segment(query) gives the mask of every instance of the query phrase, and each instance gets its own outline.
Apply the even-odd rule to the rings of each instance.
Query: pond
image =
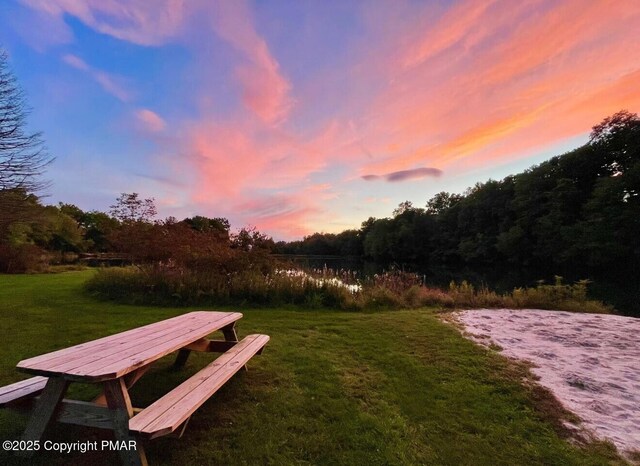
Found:
[[[598,274],[576,270],[550,271],[533,270],[529,268],[497,267],[459,267],[435,266],[427,267],[395,265],[395,268],[419,274],[424,284],[435,287],[447,287],[451,281],[460,282],[464,280],[476,286],[485,286],[499,293],[509,292],[518,287],[533,287],[542,279],[545,283],[553,283],[556,275],[563,276],[563,283],[572,283],[584,279],[592,280],[588,287],[590,298],[601,300],[614,306],[621,314],[640,317],[640,273],[630,275],[611,271]],[[380,264],[357,257],[290,255],[276,255],[280,259],[288,261],[303,269],[320,269],[347,270],[357,272],[362,279],[389,269]]]

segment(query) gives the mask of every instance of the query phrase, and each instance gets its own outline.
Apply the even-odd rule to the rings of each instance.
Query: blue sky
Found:
[[[196,214],[228,217],[235,228],[253,225],[279,239],[294,239],[315,231],[334,232],[357,226],[368,217],[387,217],[398,203],[408,200],[421,207],[437,191],[460,192],[477,182],[501,178],[586,142],[591,126],[622,108],[637,112],[640,107],[640,4],[636,2],[531,0],[526,2],[492,1],[260,2],[232,1],[7,0],[0,7],[0,45],[8,51],[11,68],[26,91],[32,109],[29,127],[43,131],[48,148],[57,159],[47,174],[53,183],[46,202],[72,202],[84,209],[106,209],[122,191],[155,198],[161,215],[182,218]]]

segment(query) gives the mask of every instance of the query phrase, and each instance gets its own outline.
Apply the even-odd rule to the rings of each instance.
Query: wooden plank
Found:
[[[114,411],[123,410],[129,419],[133,414],[133,409],[129,395],[124,381],[121,377],[120,379],[107,381],[103,384],[105,396],[107,400],[107,406]]]
[[[186,350],[202,352],[225,352],[227,351],[237,344],[237,341],[233,341],[211,340],[204,338],[185,346],[184,349]]]
[[[169,331],[177,332],[180,328],[204,321],[209,321],[213,318],[221,318],[234,313],[203,311],[197,311],[172,318],[98,339],[53,352],[27,359],[18,363],[18,368],[40,367],[45,366],[49,368],[59,362],[60,363],[91,354],[99,353],[104,355],[108,354],[112,348],[119,349],[122,345],[151,338],[158,334],[162,335]]]
[[[222,355],[218,359],[163,397],[144,410],[130,422],[130,429],[148,435],[152,438],[171,433],[184,421],[240,368],[239,364],[252,357],[251,345],[260,337],[264,337],[264,341],[259,341],[256,346],[262,347],[268,340],[268,336],[250,335],[228,352]],[[203,385],[207,388],[207,393],[197,398],[191,403],[185,403],[185,399]],[[243,354],[244,349],[248,349],[247,353]],[[171,416],[167,422],[167,415]]]
[[[0,388],[0,407],[3,407],[10,403],[34,396],[42,392],[48,380],[46,377],[37,376],[20,381],[10,385],[6,386]]]
[[[211,340],[205,338],[201,338],[187,345],[183,348],[183,350],[203,352],[207,352],[209,347],[209,344]]]
[[[177,430],[177,432],[178,438],[182,438],[183,435],[186,430],[187,427],[190,419],[191,419],[191,416],[185,420]]]
[[[227,352],[189,379],[131,419],[129,426],[131,430],[153,438],[168,434],[174,431],[199,407],[228,380],[252,357],[269,341],[269,337],[265,335],[249,335]]]
[[[60,404],[60,408],[56,418],[57,422],[106,429],[113,429],[113,420],[111,412],[106,406],[97,405],[93,403],[73,400],[62,400]]]
[[[86,348],[69,356],[59,358],[55,361],[61,364],[78,363],[89,361],[98,354],[103,357],[126,351],[135,351],[136,347],[152,344],[159,339],[166,338],[167,335],[180,335],[200,326],[207,325],[211,325],[216,326],[216,322],[226,322],[227,317],[232,313],[204,312],[194,312],[196,313],[185,314],[186,318],[169,325],[162,321],[155,324],[153,328],[147,328],[144,332],[133,334],[124,339],[119,338],[115,341],[102,342],[98,347],[89,347],[90,353]],[[50,361],[48,369],[55,370],[57,365]]]
[[[133,416],[133,409],[124,380],[122,379],[108,381],[104,383],[104,391],[107,401],[108,408],[111,412],[114,434],[117,441],[123,441],[128,445],[130,441],[136,439],[130,434],[128,426],[130,418]],[[147,466],[146,454],[143,447],[139,441],[136,443],[137,451],[132,451],[128,449],[118,450],[124,465]]]
[[[201,324],[196,321],[179,327],[166,329],[161,332],[154,333],[141,338],[120,342],[116,345],[100,350],[82,354],[74,354],[74,357],[70,357],[63,360],[59,360],[55,363],[48,366],[48,371],[66,373],[69,371],[76,371],[81,368],[86,368],[85,371],[89,371],[94,363],[103,361],[108,357],[118,357],[138,352],[141,347],[145,349],[167,339],[177,338],[192,331],[195,328],[200,328]]]
[[[36,403],[32,411],[26,428],[21,439],[24,441],[39,441],[56,411],[59,403],[63,397],[68,385],[68,381],[61,378],[54,377],[49,379],[39,399]],[[21,450],[17,455],[30,458],[34,451]]]
[[[223,333],[225,340],[225,341],[232,342],[237,342],[238,338],[235,327],[235,322],[228,326],[224,327],[221,329]],[[243,370],[248,371],[247,365],[243,365]]]
[[[155,336],[178,331],[195,323],[197,325],[204,319],[210,320],[213,315],[223,316],[230,313],[217,313],[200,311],[187,314],[123,332],[78,345],[58,351],[22,361],[17,366],[22,367],[40,367],[44,365],[48,368],[67,361],[84,357],[88,354],[107,354],[119,350],[133,342],[139,342],[154,338]]]
[[[269,337],[265,335],[251,335],[242,341],[248,340],[240,347],[240,343],[232,350],[219,358],[200,372],[202,376],[196,377],[195,384],[182,392],[182,398],[176,403],[165,405],[166,409],[160,416],[145,427],[145,431],[151,432],[151,438],[172,432],[206,401],[237,372],[269,341]]]
[[[27,366],[21,362],[19,369],[28,372],[51,376],[63,374],[70,380],[85,381],[101,381],[120,377],[140,367],[150,363],[188,344],[213,332],[223,326],[228,325],[242,317],[241,313],[214,313],[201,311],[199,320],[189,322],[188,326],[183,328],[177,336],[171,329],[163,329],[160,336],[156,336],[151,340],[121,342],[120,347],[111,350],[106,357],[101,353],[91,352],[76,359],[72,359],[62,364],[51,367],[46,363]],[[84,351],[88,351],[92,348],[84,347]]]
[[[99,370],[109,362],[117,362],[134,357],[141,352],[156,348],[167,343],[174,342],[174,345],[178,345],[175,349],[193,340],[193,333],[203,336],[213,332],[229,321],[238,319],[237,314],[217,313],[207,319],[201,319],[190,322],[185,326],[179,326],[175,328],[164,329],[159,333],[149,335],[145,338],[121,343],[119,347],[106,350],[98,354],[91,354],[48,369],[52,371],[60,371],[68,374],[83,375]]]
[[[140,368],[135,371],[131,372],[124,377],[126,387],[129,389],[150,369],[151,365],[149,365]]]
[[[179,404],[181,400],[192,390],[209,378],[214,375],[216,371],[232,360],[261,335],[249,335],[230,350],[219,357],[214,361],[196,374],[148,407],[140,414],[135,417],[129,425],[136,430],[141,429],[150,424],[172,406]]]
[[[112,430],[113,428],[111,412],[108,409],[106,405],[98,405],[92,402],[64,399],[59,402],[58,407],[53,418],[58,422],[93,427]],[[35,404],[39,401],[40,397],[34,397],[19,403],[14,403],[8,406],[8,408],[27,415],[31,413]],[[135,413],[141,412],[142,408],[133,408]]]
[[[237,340],[229,341],[215,340],[211,340],[204,338],[202,338],[180,349],[173,366],[175,370],[184,367],[191,351],[204,352],[218,352],[222,353],[228,350],[237,344]]]
[[[141,368],[124,376],[125,384],[128,390],[150,369],[151,365],[146,366]],[[106,406],[106,397],[103,390],[103,393],[99,395],[91,401],[95,404],[104,405]]]
[[[85,354],[87,350],[99,350],[114,344],[122,340],[129,340],[138,338],[146,333],[152,333],[158,330],[158,327],[177,325],[182,321],[188,321],[193,319],[197,319],[196,312],[192,312],[161,321],[132,329],[73,346],[20,361],[19,367],[29,367],[39,365],[48,361],[49,362],[60,358],[64,358],[77,352]]]
[[[47,368],[50,370],[57,370],[61,367],[67,366],[72,367],[77,367],[85,363],[97,360],[99,355],[105,357],[113,354],[130,350],[138,346],[143,345],[153,344],[153,341],[163,338],[168,335],[179,334],[197,326],[201,325],[196,318],[178,323],[174,326],[163,326],[152,330],[148,329],[144,333],[131,335],[124,339],[119,339],[115,341],[104,342],[96,347],[85,348],[63,356],[58,357],[53,360],[47,361]]]
[[[147,364],[177,350],[211,333],[217,329],[210,326],[203,326],[188,333],[171,339],[160,342],[153,347],[128,355],[117,354],[100,360],[100,365],[95,368],[91,368],[88,372],[83,372],[79,369],[65,372],[67,374],[76,374],[84,377],[88,379],[111,378],[118,377]],[[230,320],[235,317],[231,317],[227,320]]]
[[[132,333],[128,332],[126,337],[119,334],[111,336],[107,341],[95,345],[91,342],[73,347],[69,348],[69,351],[64,353],[56,352],[57,355],[44,361],[34,362],[32,359],[20,362],[17,369],[29,372],[37,372],[38,369],[46,369],[49,373],[58,374],[64,372],[64,365],[72,368],[77,367],[83,363],[97,360],[101,355],[105,355],[133,347],[149,339],[164,333],[170,334],[183,327],[187,327],[193,322],[195,322],[195,318],[191,318],[180,323],[176,321],[175,328],[168,327],[164,330],[161,328],[147,329],[142,333]]]

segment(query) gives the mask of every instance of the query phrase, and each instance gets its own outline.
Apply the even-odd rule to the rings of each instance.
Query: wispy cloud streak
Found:
[[[271,53],[265,40],[256,33],[250,8],[244,0],[229,2],[222,1],[215,3],[215,13],[213,17],[213,26],[216,33],[242,54],[244,58],[244,62],[236,67],[235,73],[242,88],[242,99],[245,105],[266,123],[277,123],[286,118],[293,102],[289,95],[291,84],[282,74],[278,63]]]
[[[435,168],[425,167],[407,170],[403,170],[381,175],[363,175],[362,178],[367,181],[372,181],[380,179],[383,179],[389,182],[400,182],[410,180],[415,180],[422,179],[426,177],[439,177],[444,173],[440,170]]]
[[[75,55],[67,54],[62,59],[64,62],[73,67],[88,74],[93,79],[108,93],[124,102],[128,102],[132,100],[132,92],[126,89],[122,82],[125,79],[113,75],[90,66],[83,60]]]

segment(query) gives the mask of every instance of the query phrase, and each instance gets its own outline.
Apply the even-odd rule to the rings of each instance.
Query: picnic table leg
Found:
[[[22,437],[22,441],[38,441],[42,438],[47,426],[54,416],[57,408],[65,393],[69,383],[67,380],[59,377],[50,377],[48,381],[33,409],[26,428]],[[33,455],[33,451],[22,450],[18,452],[18,456],[29,457]]]
[[[184,367],[191,352],[190,350],[184,349],[180,349],[177,356],[173,366],[174,369],[178,369]]]
[[[136,370],[124,376],[124,379],[127,390],[131,388],[149,369],[152,365],[147,365]],[[100,405],[106,406],[106,396],[103,389],[102,393],[92,400],[93,403]]]
[[[180,349],[173,365],[173,369],[179,369],[184,367],[191,352],[191,350],[187,349]],[[223,333],[225,341],[232,342],[238,342],[238,338],[235,329],[235,322],[222,328],[221,330]],[[246,366],[244,366],[244,367],[246,371]]]
[[[225,338],[225,341],[230,341],[237,342],[238,340],[237,334],[235,328],[235,322],[226,326],[221,329]]]
[[[234,342],[239,342],[238,337],[235,328],[235,322],[232,323],[226,326],[221,329],[223,333],[225,340],[225,341]],[[248,369],[246,365],[243,366],[244,371],[247,371]]]
[[[121,379],[111,380],[104,383],[104,391],[108,407],[112,413],[114,433],[117,441],[124,441],[126,445],[130,445],[130,442],[136,440],[134,436],[129,432],[129,421],[133,414],[133,409],[124,379],[120,378]],[[136,450],[124,449],[118,450],[124,465],[147,466],[146,454],[143,447],[138,439],[136,446]]]

